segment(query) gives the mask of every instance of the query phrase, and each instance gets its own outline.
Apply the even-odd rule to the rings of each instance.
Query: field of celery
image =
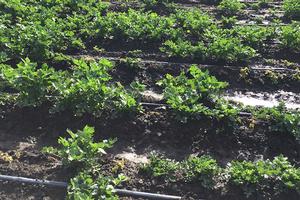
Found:
[[[0,180],[0,199],[49,200],[123,200],[146,199],[137,197],[118,195],[115,189],[122,189],[179,196],[184,200],[242,200],[269,200],[300,199],[300,0],[86,0],[0,0],[0,175],[5,175],[66,182],[67,188],[48,187]]]

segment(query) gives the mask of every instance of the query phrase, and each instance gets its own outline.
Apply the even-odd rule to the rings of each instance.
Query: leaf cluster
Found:
[[[293,191],[300,192],[300,172],[299,168],[295,168],[287,159],[287,158],[282,156],[278,156],[271,160],[258,160],[257,162],[241,161],[234,161],[229,164],[226,170],[229,175],[229,182],[234,185],[240,187],[244,192],[247,197],[260,195],[258,193],[263,193],[262,189],[269,188],[274,192],[272,196],[275,196],[288,191]]]
[[[297,111],[288,110],[282,102],[279,106],[271,108],[263,108],[256,110],[252,111],[254,118],[263,120],[267,120],[269,123],[269,129],[272,131],[282,133],[290,134],[294,136],[297,140],[300,140],[300,113]]]
[[[245,4],[240,2],[239,0],[222,0],[218,6],[218,8],[221,12],[223,14],[229,16],[235,15],[241,13],[243,8],[245,7]]]
[[[44,148],[44,152],[51,153],[55,154],[61,158],[64,165],[70,166],[79,165],[88,166],[92,166],[96,164],[98,160],[102,161],[100,160],[102,155],[106,154],[106,150],[112,147],[116,140],[104,140],[101,142],[94,142],[93,137],[95,132],[94,128],[89,126],[84,126],[83,130],[79,130],[75,133],[68,129],[67,132],[70,137],[68,138],[60,137],[58,140],[59,148]]]
[[[76,177],[72,178],[70,182],[70,186],[68,188],[67,199],[70,200],[117,200],[119,199],[115,192],[114,187],[118,186],[119,185],[126,180],[125,176],[121,174],[118,175],[118,177],[112,177],[100,175],[96,178],[92,177],[88,172],[81,172]]]
[[[208,71],[202,72],[196,65],[192,65],[186,73],[182,71],[179,76],[175,77],[171,75],[166,75],[165,79],[161,80],[158,84],[164,86],[164,97],[166,101],[179,115],[187,117],[198,117],[202,116],[211,117],[218,119],[224,118],[226,117],[233,118],[237,115],[237,110],[229,105],[222,101],[219,96],[222,90],[227,87],[227,83],[218,81],[214,76],[209,75]]]
[[[143,171],[155,177],[166,177],[171,181],[175,181],[176,179],[175,173],[180,169],[180,165],[178,162],[172,161],[174,160],[164,158],[155,154],[152,154],[150,157],[150,164],[144,165],[142,168]]]
[[[281,33],[279,38],[282,47],[295,52],[300,52],[300,24],[296,22],[295,22],[288,26],[283,26],[281,29]]]
[[[123,174],[119,174],[117,177],[109,176],[105,176],[99,169],[103,160],[103,155],[106,154],[106,150],[112,147],[116,140],[104,140],[96,143],[93,138],[95,131],[93,127],[86,126],[81,130],[74,132],[67,130],[69,138],[61,137],[58,140],[59,148],[47,147],[43,148],[43,152],[58,155],[62,160],[64,166],[76,168],[80,171],[75,177],[71,178],[66,197],[69,200],[94,200],[98,199],[105,200],[117,200],[119,199],[115,192],[114,188],[119,185],[127,179]]]

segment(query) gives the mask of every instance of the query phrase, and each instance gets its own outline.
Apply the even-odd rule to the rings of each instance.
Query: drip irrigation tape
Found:
[[[143,106],[147,106],[160,107],[164,107],[168,108],[171,107],[167,104],[159,103],[155,103],[141,102],[140,105]],[[252,113],[246,112],[239,112],[240,117],[241,116],[250,117],[252,116]]]
[[[148,193],[144,192],[132,191],[121,189],[115,189],[116,193],[120,195],[130,196],[137,197],[142,197],[150,199],[154,199],[169,200],[178,200],[182,198],[178,196],[167,195],[161,194]]]
[[[10,176],[4,175],[0,175],[0,180],[9,181],[19,182],[32,184],[36,184],[49,186],[58,187],[62,187],[66,188],[68,185],[67,183],[63,182],[53,181],[37,179],[34,179],[22,177]]]
[[[0,180],[5,181],[11,181],[23,183],[34,184],[50,186],[55,187],[67,188],[68,184],[66,182],[50,181],[49,180],[33,179],[29,178],[12,176],[4,175],[0,175]],[[128,196],[145,198],[149,199],[166,200],[179,200],[182,198],[178,196],[151,193],[144,192],[134,191],[122,189],[115,189],[116,193],[119,195]]]
[[[141,58],[142,59],[138,62],[140,63],[143,64],[148,64],[167,65],[184,65],[189,66],[196,63],[188,62],[172,62],[157,60],[153,59],[149,59]],[[201,63],[197,63],[197,65],[201,68],[218,68],[222,67],[223,68],[227,68],[233,70],[239,70],[245,67],[243,66],[227,65],[207,64]],[[295,72],[298,70],[288,68],[278,67],[263,67],[249,66],[249,69],[252,70],[259,70],[264,71],[269,70],[282,71],[286,71]],[[107,59],[111,61],[119,61],[123,59],[122,57],[118,56],[109,56],[103,55],[101,56],[90,56],[93,57],[95,59]],[[90,55],[68,55],[74,58],[83,58]]]

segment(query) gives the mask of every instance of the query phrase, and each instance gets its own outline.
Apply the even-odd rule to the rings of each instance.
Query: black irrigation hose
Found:
[[[12,176],[4,175],[0,175],[0,180],[5,181],[12,181],[16,182],[33,184],[44,185],[48,186],[65,188],[69,185],[65,182],[51,181],[48,180],[34,179],[29,178]],[[182,198],[178,196],[159,194],[151,193],[134,191],[122,189],[115,189],[116,193],[116,194],[126,196],[138,197],[150,199],[165,200],[178,200],[182,199]]]
[[[138,3],[134,1],[130,2],[114,1],[110,1],[109,3],[117,5],[121,5],[125,3],[129,4],[132,3]],[[184,4],[199,5],[205,4],[200,1],[196,2],[198,1],[185,1]],[[259,1],[255,0],[254,1],[240,0],[241,3],[259,3]],[[268,5],[282,5],[282,2],[278,2],[279,1],[275,2],[268,2]],[[181,1],[176,2],[179,4],[182,4]]]
[[[170,200],[178,200],[182,198],[178,196],[166,195],[162,194],[158,194],[142,192],[132,191],[121,189],[115,189],[116,193],[120,195],[138,197],[144,197],[149,199],[153,199]]]
[[[240,0],[241,3],[258,3],[261,1],[253,0]],[[274,2],[269,2],[266,4],[271,5],[276,5],[280,4],[281,6],[282,2],[283,1],[276,1]]]
[[[143,106],[152,106],[157,107],[155,106],[160,107],[171,107],[167,104],[159,103],[143,102],[140,102],[140,105]]]
[[[157,60],[153,59],[149,59],[139,58],[142,60],[138,61],[138,62],[142,64],[150,64],[169,65],[186,65],[188,66],[194,64],[196,63],[179,62],[172,62]],[[280,67],[257,67],[247,66],[252,70],[259,70],[263,71],[267,70],[284,71],[295,72],[298,70],[288,68]],[[244,68],[244,67],[233,65],[220,65],[214,64],[216,65],[210,64],[205,64],[197,63],[200,67],[206,68],[221,67],[231,69],[240,69]],[[95,59],[107,59],[111,61],[116,61],[120,62],[120,61],[125,58],[121,56],[108,56],[102,55],[104,56],[91,56]],[[69,55],[70,57],[77,58],[83,58],[88,55]]]
[[[69,185],[68,184],[64,182],[52,181],[38,179],[34,179],[22,177],[11,176],[5,175],[0,175],[0,180],[7,181],[12,181],[25,183],[34,184],[44,185],[46,186],[61,187],[65,188]]]

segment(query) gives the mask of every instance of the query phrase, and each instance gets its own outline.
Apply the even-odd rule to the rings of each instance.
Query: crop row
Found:
[[[235,188],[235,191],[241,192],[245,198],[258,199],[279,199],[288,194],[290,198],[297,198],[300,194],[300,169],[295,167],[288,161],[286,157],[280,156],[276,157],[272,160],[259,160],[255,162],[247,161],[230,161],[224,169],[217,164],[217,161],[209,156],[203,156],[199,157],[195,156],[190,156],[188,159],[178,162],[156,155],[152,155],[150,158],[150,163],[145,165],[142,169],[152,177],[162,179],[167,182],[191,184],[195,184],[214,192],[215,194],[222,190],[223,195],[231,188]]]
[[[6,65],[0,65],[1,97],[1,104],[11,103],[20,107],[34,107],[42,105],[48,106],[50,113],[65,111],[70,111],[78,115],[90,114],[99,117],[108,114],[115,116],[124,113],[131,113],[141,109],[140,103],[141,93],[146,87],[138,82],[133,82],[130,86],[126,87],[113,80],[110,72],[114,67],[112,63],[107,60],[103,59],[98,62],[94,62],[88,63],[82,60],[73,60],[74,64],[70,71],[57,71],[46,65],[39,66],[27,59],[18,64],[16,68]],[[177,76],[168,75],[158,83],[162,88],[164,97],[164,101],[168,104],[178,120],[185,122],[189,120],[199,120],[204,119],[222,121],[230,126],[236,126],[239,120],[238,113],[246,108],[235,106],[220,98],[223,89],[227,87],[227,83],[218,81],[215,77],[211,76],[207,71],[203,72],[197,67],[192,65],[187,72],[183,72]],[[300,138],[300,116],[299,112],[287,110],[284,105],[274,108],[267,108],[263,109],[247,108],[253,115],[254,119],[260,119],[269,121],[269,129],[273,132],[279,132],[293,135],[298,141]]]
[[[275,12],[281,9],[284,13],[286,18],[291,19],[299,19],[300,15],[299,16],[300,10],[300,4],[299,0],[285,0],[275,6],[273,0],[261,0],[249,2],[245,1],[235,0],[202,0],[198,2],[198,3],[202,4],[215,5],[218,13],[223,16],[232,16],[242,14],[245,8],[249,8],[255,10],[263,9],[268,8],[273,8],[274,10],[270,12]],[[173,9],[171,8],[174,7],[173,3],[186,4],[192,3],[192,2],[188,1],[172,0],[143,0],[139,1],[130,1],[132,2],[145,4],[142,6],[147,10],[161,10],[163,7],[167,10]],[[193,4],[198,5],[194,1]]]
[[[14,2],[10,1],[0,2],[1,11],[0,15],[1,27],[0,33],[1,43],[0,62],[14,62],[26,57],[39,62],[55,57],[55,53],[65,53],[70,54],[92,48],[97,49],[102,48],[102,44],[113,41],[121,42],[120,45],[125,45],[131,42],[137,42],[141,44],[153,43],[158,45],[160,51],[167,53],[171,57],[187,58],[213,62],[225,62],[232,63],[249,61],[270,48],[270,41],[279,40],[279,49],[299,53],[300,35],[300,25],[296,22],[279,28],[276,24],[270,27],[248,26],[228,26],[228,20],[221,24],[216,24],[214,19],[210,16],[198,9],[186,10],[176,10],[168,16],[161,16],[154,12],[139,11],[130,9],[125,12],[108,12],[108,4],[95,1],[72,3],[72,1],[47,1],[33,2],[28,0],[24,2]]]
[[[97,63],[87,63],[81,60],[75,60],[74,65],[71,71],[58,71],[45,65],[38,68],[37,63],[32,63],[27,59],[17,65],[17,69],[6,65],[1,65],[1,91],[10,91],[11,96],[10,99],[17,105],[21,107],[31,106],[35,107],[44,104],[51,104],[50,112],[54,112],[70,110],[79,115],[87,113],[99,116],[106,110],[112,114],[115,112],[128,112],[136,110],[138,106],[135,96],[142,86],[137,83],[133,83],[131,89],[126,89],[119,83],[111,83],[112,76],[108,73],[113,67],[112,63],[105,59],[101,60]]]
[[[268,65],[260,68],[256,65],[250,65],[246,67],[242,66],[226,65],[221,69],[228,73],[234,71],[236,72],[235,77],[239,79],[235,79],[231,76],[222,76],[222,80],[225,80],[234,84],[237,81],[241,81],[250,86],[261,84],[265,86],[269,85],[273,86],[277,86],[281,88],[287,86],[292,89],[298,89],[291,86],[300,82],[300,73],[299,64],[285,60],[263,59],[261,65]],[[148,53],[144,54],[140,49],[139,51],[117,52],[103,52],[100,56],[92,55],[65,56],[65,59],[70,60],[73,58],[81,58],[87,60],[97,60],[103,58],[105,58],[116,63],[116,65],[128,68],[138,73],[149,70],[154,68],[163,73],[171,71],[184,70],[192,63],[160,61],[168,59],[160,55]],[[209,69],[212,74],[220,75],[219,71],[220,67],[219,65],[203,64],[201,62],[201,68],[205,69]],[[145,80],[146,84],[151,87],[151,84]],[[238,69],[240,73],[236,73]]]
[[[224,122],[227,122],[231,125],[235,124],[238,120],[238,113],[244,109],[238,106],[234,106],[223,100],[220,96],[221,92],[227,85],[227,83],[218,81],[215,77],[209,75],[207,71],[203,72],[195,66],[191,66],[188,72],[182,72],[179,76],[175,77],[168,75],[161,81],[158,83],[164,86],[164,97],[166,102],[176,113],[178,119],[182,121],[187,121],[187,119],[203,119],[203,116],[220,120]],[[256,109],[250,107],[246,109],[253,115],[253,120],[265,120],[269,122],[268,130],[275,132],[279,132],[293,135],[298,141],[300,138],[300,131],[299,127],[300,123],[300,113],[296,111],[288,111],[282,103],[280,106],[273,108],[266,108]]]

